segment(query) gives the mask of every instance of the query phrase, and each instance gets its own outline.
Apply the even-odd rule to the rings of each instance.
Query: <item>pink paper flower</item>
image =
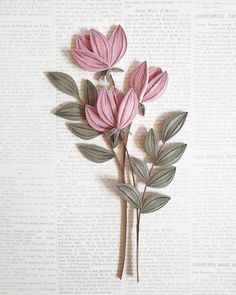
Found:
[[[119,24],[112,33],[109,39],[99,32],[93,29],[90,30],[89,35],[78,35],[76,41],[76,49],[72,50],[73,56],[78,64],[84,69],[89,71],[96,72],[103,71],[112,68],[124,55],[127,49],[127,40],[126,35],[122,27]]]
[[[143,102],[147,102],[152,101],[160,97],[164,92],[167,86],[168,82],[168,75],[166,71],[163,72],[161,68],[155,67],[149,67],[148,69],[147,62],[145,61],[139,65],[133,72],[131,76],[131,86],[134,90],[138,98],[140,103]]]
[[[104,132],[115,128],[120,130],[124,128],[130,124],[138,113],[138,100],[136,95],[132,87],[125,96],[113,86],[109,91],[104,86],[99,93],[96,108],[89,105],[85,105],[85,110],[86,118],[88,122],[91,127],[98,131]]]

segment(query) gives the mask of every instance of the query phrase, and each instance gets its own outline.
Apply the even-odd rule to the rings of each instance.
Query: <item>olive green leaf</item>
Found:
[[[80,138],[85,140],[89,140],[94,138],[100,135],[102,133],[95,130],[85,123],[66,123],[67,126],[70,131],[75,135]]]
[[[139,191],[136,188],[129,184],[119,184],[121,185],[117,185],[118,193],[119,191],[120,196],[124,199],[134,207],[139,208],[141,208],[141,199]]]
[[[122,139],[123,138],[123,134],[122,130],[116,129],[117,128],[113,128],[109,131],[108,136],[111,142],[113,148],[115,148]]]
[[[120,68],[116,67],[112,67],[111,70],[113,72],[124,72],[124,70]]]
[[[145,139],[145,149],[149,156],[151,157],[155,157],[157,153],[158,145],[158,141],[153,129],[152,127],[147,134],[146,138]]]
[[[156,166],[167,165],[171,165],[175,163],[180,159],[184,152],[186,148],[187,144],[179,143],[175,144],[172,144],[170,145],[165,149],[161,151],[155,163]]]
[[[65,93],[71,96],[79,98],[79,91],[76,83],[72,77],[67,74],[60,72],[48,72],[47,75],[49,79],[56,88]]]
[[[67,102],[69,103],[62,104],[58,106],[54,112],[54,114],[65,119],[67,119],[73,121],[78,121],[84,119],[85,119],[85,114],[84,110],[78,103],[72,102]]]
[[[115,157],[115,154],[104,148],[97,145],[91,144],[80,144],[79,147],[80,152],[88,159],[96,163],[102,163],[107,161]]]
[[[173,114],[165,120],[162,129],[162,141],[165,142],[175,135],[175,134],[179,132],[183,125],[186,119],[188,113],[186,112],[176,112]]]
[[[159,169],[158,171],[154,171],[154,172],[151,176],[149,181],[148,184],[149,187],[160,188],[165,187],[170,184],[174,177],[176,171],[176,167],[171,166],[163,169]]]
[[[91,81],[87,80],[86,81],[86,93],[85,102],[90,105],[92,106],[96,106],[98,94],[97,90],[95,86]]]
[[[140,103],[139,102],[138,108],[139,112],[143,117],[145,114],[145,108],[144,104]]]
[[[158,210],[164,206],[170,199],[171,198],[167,196],[162,194],[156,193],[151,193],[150,195],[146,197],[144,201],[141,209],[141,213],[151,213]]]
[[[147,167],[146,163],[139,159],[135,157],[130,157],[131,165],[134,172],[142,181],[146,183],[148,181],[149,175],[148,167]]]

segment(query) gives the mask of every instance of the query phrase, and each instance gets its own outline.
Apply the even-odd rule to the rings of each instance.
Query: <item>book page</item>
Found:
[[[141,294],[178,295],[217,295],[234,294],[236,273],[235,226],[236,192],[235,175],[236,155],[235,151],[236,105],[235,65],[236,39],[236,3],[230,0],[208,1],[177,0],[167,1],[149,0],[95,1],[67,0],[1,0],[0,5],[1,67],[0,156],[0,295],[57,295],[122,294],[137,295]],[[75,99],[55,89],[45,76],[46,71],[60,71],[71,75],[80,87],[83,79],[88,79],[100,86],[106,82],[94,80],[94,74],[81,69],[72,58],[70,50],[74,47],[75,36],[93,28],[109,36],[118,23],[124,28],[128,41],[128,50],[118,65],[125,73],[114,73],[113,78],[118,88],[126,92],[130,86],[130,74],[138,63],[147,60],[148,64],[167,70],[169,75],[169,84],[163,96],[155,102],[147,103],[145,117],[139,116],[132,126],[128,147],[131,155],[144,159],[143,138],[149,128],[158,129],[158,123],[163,113],[182,110],[189,113],[183,129],[173,138],[173,142],[185,142],[189,145],[178,164],[174,181],[160,192],[172,197],[167,205],[155,213],[142,215],[140,227],[140,282],[136,283],[136,211],[128,205],[128,231],[126,265],[122,281],[117,277],[121,264],[120,250],[122,239],[121,221],[122,213],[122,203],[114,185],[119,184],[119,175],[115,162],[111,160],[102,164],[96,164],[85,159],[78,150],[77,144],[85,142],[72,134],[65,125],[65,120],[53,115],[53,110],[58,105]],[[90,142],[107,147],[102,137],[97,137]]]

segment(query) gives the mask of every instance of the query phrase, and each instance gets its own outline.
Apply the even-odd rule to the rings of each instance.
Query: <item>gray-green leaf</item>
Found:
[[[139,191],[136,188],[129,184],[119,184],[121,185],[117,185],[118,191],[120,195],[124,199],[134,207],[139,208],[141,208],[141,199]]]
[[[115,157],[115,154],[104,148],[97,145],[91,144],[80,144],[79,147],[80,152],[88,159],[96,163],[102,163],[107,161]]]
[[[179,132],[179,131],[182,127],[186,119],[188,113],[186,112],[176,112],[173,114],[165,120],[162,129],[162,141],[165,142],[175,135],[175,134]]]
[[[71,96],[79,98],[79,91],[76,83],[72,77],[67,74],[60,72],[48,72],[47,75],[50,80],[56,88],[65,93]]]
[[[69,103],[62,104],[58,106],[54,112],[54,114],[65,119],[67,119],[73,121],[78,121],[84,119],[85,117],[84,109],[77,103],[71,102],[67,102]]]
[[[145,149],[149,156],[151,157],[155,157],[157,153],[158,145],[158,141],[153,129],[154,128],[151,128],[148,133],[145,139]]]
[[[165,149],[161,151],[156,161],[155,165],[159,166],[164,165],[171,165],[175,163],[180,159],[184,152],[186,148],[187,144],[179,143],[178,144],[174,144],[170,145]]]
[[[135,157],[131,157],[130,159],[132,167],[132,168],[134,172],[142,181],[146,183],[148,181],[149,175],[148,167],[147,167],[146,163],[139,159]]]
[[[145,114],[145,108],[144,104],[140,103],[139,102],[138,108],[139,112],[143,117]]]
[[[72,133],[80,138],[85,140],[89,140],[94,138],[100,135],[101,133],[95,130],[88,125],[84,123],[68,123],[66,124],[68,128]]]
[[[170,199],[171,198],[162,194],[156,193],[152,193],[152,194],[145,198],[143,205],[141,209],[141,213],[151,213],[158,210],[164,206]]]
[[[123,132],[120,130],[116,128],[113,128],[109,131],[108,136],[111,142],[113,148],[115,148],[122,139],[123,137]]]
[[[176,167],[172,167],[169,167],[155,171],[154,172],[151,176],[148,185],[149,187],[160,188],[165,187],[170,184],[174,177],[176,171]]]
[[[98,94],[97,90],[95,86],[91,81],[87,80],[86,81],[86,95],[85,102],[90,105],[92,106],[96,106]]]

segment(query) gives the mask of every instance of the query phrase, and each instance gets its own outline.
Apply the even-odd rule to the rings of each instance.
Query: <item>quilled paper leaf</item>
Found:
[[[104,148],[97,145],[91,144],[80,144],[79,147],[80,152],[88,159],[96,163],[102,163],[114,158],[115,154]]]
[[[71,96],[79,98],[79,91],[76,83],[72,77],[67,74],[60,72],[48,72],[47,75],[50,80],[56,88],[65,93]]]
[[[151,128],[148,133],[145,139],[145,149],[149,156],[151,157],[155,157],[157,153],[158,146],[158,142],[155,134],[153,128]]]
[[[164,206],[170,199],[171,198],[162,194],[157,193],[153,193],[144,199],[143,205],[141,209],[141,213],[151,213],[158,210]]]
[[[121,185],[117,185],[118,191],[121,197],[124,199],[134,207],[139,208],[141,208],[141,199],[139,191],[134,187],[132,185],[126,184],[119,184]]]
[[[112,67],[111,70],[113,72],[124,72],[124,70],[120,68],[116,67]]]
[[[130,158],[131,162],[132,168],[134,172],[142,181],[146,183],[147,182],[149,177],[149,173],[147,165],[141,160],[137,158],[133,157]]]
[[[169,146],[164,150],[161,151],[156,161],[155,165],[159,166],[164,165],[171,165],[175,163],[180,159],[184,152],[186,148],[187,144],[179,143],[177,144],[173,144]]]
[[[98,95],[97,89],[96,88],[94,84],[88,80],[86,80],[86,100],[85,102],[90,105],[92,106],[96,106]]]
[[[67,119],[73,121],[78,121],[84,119],[85,119],[85,115],[84,110],[78,103],[70,102],[63,104],[58,106],[54,113],[56,115],[65,119]]]
[[[186,112],[177,112],[173,114],[168,118],[165,121],[162,128],[162,141],[165,142],[175,135],[175,134],[179,132],[179,131],[182,127],[186,119],[188,113]]]
[[[143,117],[145,114],[145,108],[144,104],[140,103],[139,104],[138,109],[139,107],[139,112]]]
[[[123,137],[123,132],[121,130],[114,128],[110,130],[108,134],[110,140],[113,148],[115,148],[122,139]]]
[[[149,187],[160,188],[165,187],[170,184],[174,177],[176,171],[176,167],[172,167],[169,167],[155,171],[154,172],[151,176],[148,185]]]
[[[89,140],[94,138],[100,135],[101,133],[95,130],[88,125],[84,123],[67,123],[68,129],[75,135],[80,138],[85,140]]]

